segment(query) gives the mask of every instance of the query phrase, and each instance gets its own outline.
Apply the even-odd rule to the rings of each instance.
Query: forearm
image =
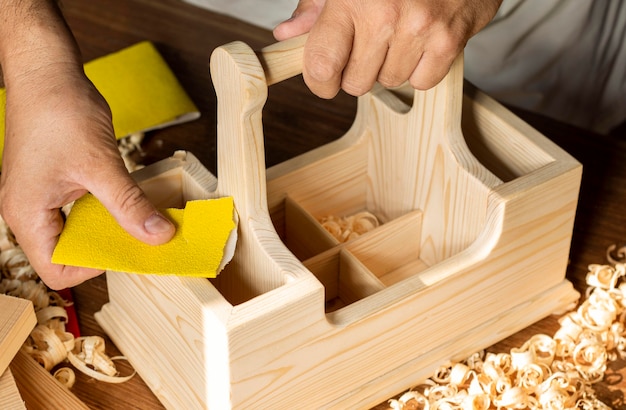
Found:
[[[4,82],[7,87],[23,78],[27,78],[32,74],[48,75],[52,72],[65,72],[72,75],[82,71],[82,63],[79,51],[72,34],[64,20],[55,0],[0,0],[0,62],[4,78]]]

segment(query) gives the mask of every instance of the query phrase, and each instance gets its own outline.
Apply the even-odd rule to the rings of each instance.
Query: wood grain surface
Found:
[[[62,0],[63,10],[80,46],[85,61],[116,51],[143,40],[152,40],[202,113],[201,119],[190,123],[152,132],[144,140],[143,153],[135,158],[138,162],[148,164],[172,155],[175,150],[183,149],[192,152],[211,172],[216,173],[216,99],[208,68],[209,54],[216,47],[234,40],[241,40],[258,49],[274,42],[271,33],[228,17],[212,13],[176,0]],[[626,127],[619,128],[609,135],[601,136],[559,123],[536,114],[515,111],[525,120],[583,163],[583,179],[567,276],[580,292],[584,292],[587,266],[593,263],[605,263],[607,246],[614,244],[621,245],[626,242],[626,214],[624,206],[626,199]],[[266,166],[274,165],[342,136],[352,123],[356,109],[356,99],[343,94],[330,101],[314,98],[298,77],[271,87],[267,109],[263,113],[266,142]],[[79,374],[77,383],[71,391],[91,409],[158,409],[163,407],[138,376],[123,384],[109,385]],[[101,276],[75,288],[74,295],[82,335],[106,335],[94,320],[94,315],[108,299],[105,276]],[[612,363],[607,380],[596,387],[599,397],[614,409],[625,409],[626,362],[618,361]],[[501,352],[520,345],[531,336],[538,333],[554,334],[558,326],[555,317],[549,317],[493,346],[490,350]],[[116,347],[108,340],[108,354],[117,355]],[[120,371],[126,375],[129,369],[121,365]],[[384,409],[388,407],[384,402],[375,408]]]

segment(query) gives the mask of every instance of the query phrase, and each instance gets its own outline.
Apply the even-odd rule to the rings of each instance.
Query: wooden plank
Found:
[[[28,409],[31,410],[61,409],[68,410],[88,410],[89,408],[72,393],[26,353],[20,350],[9,366],[14,376],[16,383]]]
[[[6,369],[0,377],[0,409],[7,410],[25,410],[26,408],[16,384],[10,369]]]
[[[0,374],[3,373],[36,324],[36,318],[32,302],[28,300],[18,298],[5,295],[0,295]]]

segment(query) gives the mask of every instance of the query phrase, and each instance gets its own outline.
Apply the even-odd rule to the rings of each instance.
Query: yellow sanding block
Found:
[[[136,239],[122,229],[111,215],[93,195],[89,194],[76,201],[68,215],[66,223],[52,257],[53,263],[129,273],[207,277],[215,277],[232,258],[236,241],[237,218],[232,197],[226,197],[215,199],[188,201],[184,209],[168,208],[160,211],[174,223],[177,229],[172,241],[162,245],[150,246]]]
[[[196,119],[200,116],[198,109],[187,94],[161,55],[151,42],[144,41],[119,51],[91,61],[84,65],[85,73],[107,101],[111,109],[115,135],[119,139],[132,134],[160,128]],[[6,90],[0,87],[0,154],[4,145],[4,116],[6,100]]]

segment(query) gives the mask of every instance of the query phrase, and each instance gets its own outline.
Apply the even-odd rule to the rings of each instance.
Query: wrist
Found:
[[[21,78],[28,78],[32,73],[43,72],[54,67],[61,67],[69,73],[76,72],[82,72],[82,63],[78,47],[54,0],[0,0],[0,62],[4,78],[4,82],[7,87]]]

